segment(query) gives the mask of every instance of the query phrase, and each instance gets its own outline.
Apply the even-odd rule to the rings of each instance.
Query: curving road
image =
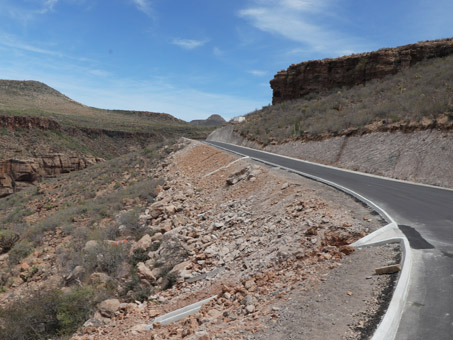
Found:
[[[350,189],[376,203],[389,213],[409,240],[414,261],[412,269],[408,296],[395,340],[453,340],[453,190],[421,185],[362,174],[355,172],[328,167],[269,153],[225,143],[210,141],[207,143],[262,161],[309,174],[333,182]]]

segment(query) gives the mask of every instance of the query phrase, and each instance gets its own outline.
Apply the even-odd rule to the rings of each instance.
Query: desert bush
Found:
[[[141,248],[136,248],[138,249],[134,249],[132,256],[129,258],[129,262],[130,262],[132,266],[136,266],[139,262],[147,262],[145,261],[149,260],[148,251]]]
[[[130,301],[138,301],[142,302],[148,300],[149,296],[153,294],[153,289],[149,286],[143,284],[138,276],[136,271],[136,267],[132,267],[129,280],[127,281],[126,286],[127,295],[126,298]]]
[[[110,275],[114,275],[119,267],[123,262],[128,260],[128,255],[129,247],[124,245],[118,246],[111,244],[105,243],[101,243],[83,255],[83,265],[87,270],[89,272],[96,272],[94,271],[104,272]]]
[[[10,230],[0,230],[0,254],[8,252],[16,243],[19,239],[19,235],[16,233]]]
[[[64,293],[58,290],[50,291],[38,291],[31,296],[19,299],[12,305],[0,309],[0,318],[1,322],[0,333],[0,339],[23,340],[39,340],[72,334],[83,324],[92,312],[94,306],[99,300],[94,291],[87,288],[81,288]]]
[[[29,255],[33,251],[33,247],[31,243],[30,242],[26,240],[22,240],[21,242],[15,244],[9,252],[8,255],[9,253],[8,261],[10,265],[14,265],[18,264],[21,260]]]

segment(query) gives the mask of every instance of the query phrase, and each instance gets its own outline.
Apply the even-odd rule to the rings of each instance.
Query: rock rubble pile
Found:
[[[78,340],[99,339],[121,339],[132,336],[137,339],[241,339],[263,327],[264,316],[278,317],[276,309],[271,306],[295,288],[306,290],[313,289],[322,282],[324,273],[340,265],[340,260],[354,250],[348,245],[378,226],[367,216],[358,217],[353,212],[319,197],[315,189],[302,186],[295,177],[285,177],[279,172],[254,164],[249,159],[235,162],[235,157],[199,143],[187,142],[185,148],[172,155],[159,169],[156,176],[165,179],[165,183],[157,188],[157,200],[145,209],[138,220],[149,232],[131,246],[131,252],[147,253],[146,260],[138,262],[136,268],[142,286],[151,288],[157,292],[144,303],[116,304],[113,312],[100,310],[73,338]],[[201,311],[181,321],[165,326],[155,323],[153,331],[145,331],[145,325],[151,323],[155,317],[214,295],[218,297],[204,305]]]

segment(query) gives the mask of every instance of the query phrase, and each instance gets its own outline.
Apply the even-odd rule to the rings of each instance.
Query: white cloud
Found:
[[[152,9],[151,2],[148,0],[132,0],[133,4],[134,3],[138,10],[144,13],[149,16],[152,16]]]
[[[351,49],[358,44],[355,38],[339,33],[328,28],[328,23],[331,18],[333,10],[335,4],[330,0],[255,0],[253,5],[239,11],[238,16],[246,20],[253,26],[262,31],[294,41],[302,44],[312,51],[321,52],[330,52],[339,53],[339,50]]]
[[[202,40],[182,39],[174,39],[172,42],[172,44],[176,45],[182,48],[190,50],[193,49],[200,47],[207,43],[207,40]]]
[[[256,76],[261,76],[259,77],[267,75],[267,72],[262,70],[248,70],[250,71],[246,71],[250,74]]]

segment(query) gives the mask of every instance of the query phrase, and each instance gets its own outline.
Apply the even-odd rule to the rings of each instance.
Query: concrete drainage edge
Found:
[[[285,167],[263,160],[253,157],[249,157],[253,160],[300,175],[330,186],[346,193],[364,203],[376,212],[390,224],[380,229],[356,242],[357,243],[364,239],[366,239],[359,247],[370,246],[374,246],[392,243],[400,243],[402,250],[402,270],[388,308],[385,314],[374,333],[371,340],[391,340],[395,339],[401,318],[404,306],[407,299],[407,294],[413,260],[409,242],[402,232],[397,237],[383,238],[375,242],[367,240],[374,238],[377,235],[381,235],[385,232],[384,228],[394,228],[398,229],[397,224],[389,214],[377,204],[352,190],[338,184],[310,174]],[[242,156],[247,156],[239,152],[230,150],[217,145],[206,143],[209,145]],[[284,157],[286,156],[278,155]]]

